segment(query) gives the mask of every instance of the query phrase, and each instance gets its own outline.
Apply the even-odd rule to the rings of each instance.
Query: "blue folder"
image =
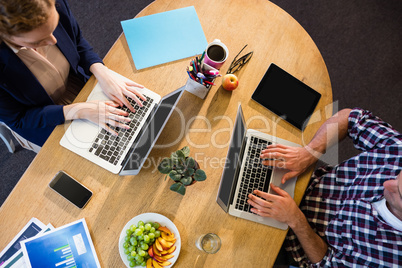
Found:
[[[135,65],[137,70],[189,57],[193,57],[203,52],[208,44],[196,12],[194,6],[188,7],[147,16],[124,21],[121,22],[122,27]]]

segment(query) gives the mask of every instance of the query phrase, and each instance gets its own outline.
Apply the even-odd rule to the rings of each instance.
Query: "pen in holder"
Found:
[[[197,96],[202,99],[204,99],[208,93],[212,85],[214,85],[214,81],[216,77],[220,76],[219,71],[216,69],[203,62],[203,57],[204,59],[205,51],[200,58],[196,57],[195,59],[191,60],[190,64],[187,68],[187,73],[189,77],[185,86],[185,90]]]

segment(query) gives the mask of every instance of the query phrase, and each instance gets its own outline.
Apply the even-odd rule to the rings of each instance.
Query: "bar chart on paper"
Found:
[[[73,268],[77,267],[71,248],[69,244],[68,244],[54,250],[54,253],[58,255],[59,253],[60,255],[60,262],[56,263],[55,266],[58,267],[63,268],[61,267],[69,268]]]
[[[49,267],[64,268],[87,267],[100,267],[99,261],[96,254],[89,232],[84,220],[82,220],[66,225],[44,234],[43,236],[37,237],[27,240],[22,243],[22,247],[25,259],[28,267]]]

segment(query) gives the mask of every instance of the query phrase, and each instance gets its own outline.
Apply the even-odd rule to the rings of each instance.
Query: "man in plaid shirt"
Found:
[[[326,148],[348,136],[353,140],[354,144],[362,153],[334,167],[319,168],[314,174],[299,208],[294,201],[286,192],[275,186],[271,185],[278,195],[273,195],[256,190],[249,198],[249,203],[254,207],[252,211],[264,217],[270,217],[288,224],[290,228],[285,243],[286,250],[291,252],[294,258],[301,266],[324,267],[402,267],[402,135],[380,119],[361,109],[345,109],[330,118],[318,131],[310,143],[301,149],[280,145],[272,145],[262,152],[261,158],[274,160],[263,160],[264,164],[288,169],[289,171],[282,179],[283,183],[288,179],[300,174],[317,161]]]

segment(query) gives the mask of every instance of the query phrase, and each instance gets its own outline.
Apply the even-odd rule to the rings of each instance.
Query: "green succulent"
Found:
[[[162,160],[158,167],[159,172],[166,175],[165,180],[168,176],[175,182],[170,188],[171,190],[179,193],[180,194],[185,195],[186,190],[186,186],[190,185],[196,181],[204,181],[207,177],[204,171],[200,169],[198,163],[191,157],[189,157],[190,151],[189,147],[185,145],[185,147],[171,154],[170,158],[166,157]]]

